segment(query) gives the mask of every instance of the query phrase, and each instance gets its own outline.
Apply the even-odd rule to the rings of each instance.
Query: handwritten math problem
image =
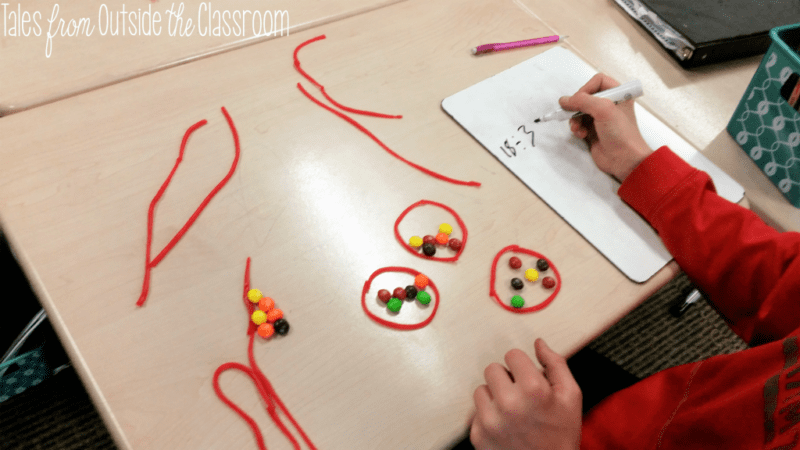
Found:
[[[530,139],[530,146],[535,148],[535,136],[534,131],[528,131],[524,125],[520,125],[517,129],[516,133],[508,139],[505,140],[502,146],[500,146],[501,150],[509,157],[516,157],[518,152],[519,151],[528,149],[528,139]],[[529,138],[524,135],[530,135]]]

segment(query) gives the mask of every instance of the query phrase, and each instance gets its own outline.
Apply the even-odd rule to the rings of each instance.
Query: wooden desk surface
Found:
[[[684,69],[659,45],[657,41],[630,17],[612,0],[573,1],[519,0],[529,13],[538,17],[560,35],[569,35],[567,42],[583,57],[597,68],[621,81],[641,79],[646,94],[638,101],[685,138],[743,186],[751,208],[770,224],[782,230],[800,231],[800,210],[789,203],[778,190],[730,137],[725,129],[761,60],[761,55],[690,70]]]
[[[11,113],[223,51],[289,34],[382,7],[403,0],[294,0],[289,2],[254,0],[237,0],[222,2],[191,0],[178,2],[139,0],[111,4],[102,0],[64,3],[53,0],[27,1],[10,1],[3,9],[5,15],[4,32],[0,34],[0,53],[3,63],[0,67],[0,115]],[[265,27],[260,36],[253,32],[253,11],[258,11]],[[183,4],[182,28],[178,28],[177,16],[171,23],[169,11],[178,12]],[[24,26],[15,20],[18,16],[30,20]],[[187,32],[190,19],[193,32],[187,36],[180,35]],[[73,19],[81,28],[68,26]],[[48,40],[48,33],[55,36]],[[59,28],[62,19],[65,25]]]
[[[474,388],[483,382],[483,368],[514,346],[532,352],[534,338],[545,337],[556,351],[571,355],[676,274],[673,262],[642,286],[628,280],[442,111],[441,99],[546,50],[547,46],[474,58],[468,49],[486,41],[547,34],[547,27],[512,3],[483,0],[410,0],[314,29],[207,58],[0,119],[0,219],[9,238],[90,393],[121,448],[255,448],[248,426],[214,396],[211,377],[218,365],[230,361],[246,362],[246,316],[241,298],[245,259],[252,256],[252,284],[274,298],[293,326],[288,337],[256,343],[256,359],[288,407],[319,448],[441,448],[467,430]],[[412,267],[432,277],[441,292],[441,307],[432,323],[419,331],[400,332],[372,323],[360,309],[361,286],[375,269],[395,265]],[[547,255],[561,270],[563,290],[551,305],[539,313],[517,315],[503,310],[488,297],[491,260],[500,249],[514,243]],[[456,264],[426,261],[404,251],[392,235],[392,225],[403,209],[422,198],[442,202],[458,212],[469,228],[469,243]],[[229,167],[235,150],[220,106],[230,111],[241,140],[241,159],[236,172],[173,251],[153,271],[149,298],[143,308],[134,307],[142,286],[148,205],[174,164],[184,130],[203,118],[210,122],[190,137],[185,158],[155,213],[154,253],[164,246]],[[294,86],[299,81],[320,96],[292,67],[292,52],[298,44],[322,32],[328,37],[301,50],[303,67],[325,85],[333,97],[349,106],[405,115],[401,120],[356,117],[399,154],[448,176],[484,183],[479,189],[440,182],[397,161],[353,127],[307,100]],[[270,449],[291,448],[269,420],[249,381],[236,372],[222,375],[223,390],[260,423]],[[432,231],[446,216],[430,207],[407,219],[400,230],[405,233]],[[392,287],[409,281],[388,277],[375,284]]]

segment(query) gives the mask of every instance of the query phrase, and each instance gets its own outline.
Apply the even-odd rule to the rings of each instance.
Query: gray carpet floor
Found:
[[[62,450],[81,450],[92,449],[113,450],[117,448],[73,369],[68,368],[51,377],[40,384],[0,404],[0,449]]]
[[[681,274],[591,343],[588,347],[609,359],[638,378],[643,378],[670,367],[693,362],[719,354],[731,353],[748,348],[747,344],[727,326],[719,314],[704,300],[694,304],[679,318],[673,317],[669,311],[670,306],[680,299],[685,298],[685,292],[693,287],[685,275]]]
[[[671,366],[687,363],[718,354],[734,352],[746,348],[746,344],[729,330],[718,314],[704,300],[696,304],[678,319],[669,313],[669,307],[684,295],[691,283],[681,274],[589,345],[590,349],[612,361],[635,377],[642,378]],[[68,367],[44,382],[0,404],[0,449],[46,449],[50,450],[115,449],[113,441],[74,371]]]

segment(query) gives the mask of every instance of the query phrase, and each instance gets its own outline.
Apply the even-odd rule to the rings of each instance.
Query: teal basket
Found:
[[[761,62],[727,127],[728,132],[755,163],[779,189],[792,205],[800,208],[800,114],[783,99],[780,92],[783,85],[794,72],[800,74],[800,57],[796,50],[800,44],[800,24],[796,24],[773,28],[770,32],[772,42]]]
[[[51,371],[43,356],[43,347],[37,349],[18,356],[0,365],[0,404],[13,396],[21,393],[29,388],[37,385],[50,375]]]

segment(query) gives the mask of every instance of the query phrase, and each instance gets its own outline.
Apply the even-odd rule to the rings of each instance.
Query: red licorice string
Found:
[[[395,222],[394,227],[394,233],[396,238],[405,249],[416,256],[426,259],[444,262],[453,262],[457,261],[466,246],[468,235],[467,229],[465,224],[458,214],[451,208],[441,203],[425,200],[420,200],[407,208],[402,212]],[[415,208],[424,205],[432,205],[443,209],[449,212],[456,220],[463,234],[461,247],[453,257],[429,257],[422,254],[417,250],[410,246],[401,236],[399,230],[399,225],[408,213]]]
[[[337,102],[326,93],[324,86],[319,83],[306,72],[301,67],[298,57],[299,50],[309,44],[326,38],[326,35],[320,35],[304,42],[295,49],[293,57],[294,59],[294,66],[299,73],[320,90],[325,98],[334,105],[343,110],[348,112],[375,117],[386,118],[402,118],[402,115],[389,115],[370,111],[354,109],[341,104]]]
[[[479,182],[471,181],[470,182],[458,180],[439,174],[412,162],[404,158],[392,150],[367,129],[356,121],[348,116],[324,104],[312,96],[298,82],[297,86],[300,91],[308,98],[319,106],[345,120],[375,141],[379,145],[386,151],[393,156],[414,168],[435,178],[448,182],[459,185],[473,186],[477,187],[481,185]]]
[[[290,413],[267,378],[260,369],[255,360],[253,350],[256,326],[249,320],[250,325],[247,332],[249,336],[248,349],[248,358],[249,366],[233,362],[224,363],[217,368],[213,377],[213,384],[215,392],[219,399],[240,416],[250,427],[256,439],[257,444],[260,450],[267,450],[261,431],[255,421],[224,394],[219,384],[219,378],[222,373],[231,369],[240,371],[249,377],[253,382],[266,406],[266,410],[270,417],[283,434],[292,444],[296,450],[300,450],[300,444],[280,418],[280,412],[288,419],[310,449],[316,450],[315,446],[302,428],[296,421]],[[243,299],[250,315],[254,310],[254,305],[247,299],[247,294],[250,289],[250,257],[247,258],[245,273]]]
[[[157,256],[151,260],[151,253],[154,217],[155,207],[163,195],[182,160],[189,137],[195,130],[207,123],[205,119],[198,122],[187,129],[182,140],[178,157],[170,173],[151,202],[148,210],[145,270],[142,291],[136,305],[141,307],[146,300],[149,293],[150,273],[172,249],[192,225],[211,200],[228,181],[232,176],[237,166],[240,154],[240,147],[238,134],[234,124],[226,109],[222,106],[221,110],[225,117],[232,133],[235,147],[235,157],[228,173],[210,192],[180,230],[175,235]]]
[[[516,245],[510,245],[500,250],[493,260],[490,276],[490,294],[500,306],[509,311],[516,313],[528,313],[537,311],[543,309],[551,303],[559,292],[561,288],[561,279],[560,274],[554,264],[543,255],[537,252],[520,247]],[[547,259],[550,267],[553,271],[556,277],[557,284],[553,292],[550,296],[540,303],[526,308],[518,308],[508,305],[501,301],[495,289],[496,275],[496,270],[499,259],[505,252],[514,252],[527,254],[536,258],[540,258]]]
[[[243,365],[238,363],[225,363],[218,367],[214,374],[213,380],[213,384],[216,395],[230,408],[236,412],[240,417],[248,423],[256,439],[258,445],[261,450],[266,450],[262,435],[258,426],[252,418],[223,394],[219,384],[219,377],[222,372],[232,369],[239,370],[252,379],[254,383],[260,390],[260,386],[249,367]],[[268,404],[267,408],[271,415],[275,405]],[[261,397],[264,398],[264,392]]]
[[[348,116],[324,104],[312,96],[298,82],[297,87],[305,96],[318,105],[340,117],[364,133],[372,139],[386,151],[393,156],[420,171],[441,180],[459,185],[473,186],[477,187],[481,184],[473,181],[467,182],[450,178],[427,169],[404,158],[389,148],[372,133],[363,126]],[[345,111],[353,113],[377,117],[390,118],[400,118],[403,116],[395,116],[382,114],[369,111],[359,110],[347,107],[335,101],[326,93],[325,88],[306,72],[302,69],[298,57],[298,53],[300,49],[309,44],[326,38],[324,34],[301,43],[294,51],[294,66],[299,73],[322,92],[323,96],[330,102],[337,107]]]
[[[380,318],[369,310],[366,303],[366,296],[370,289],[372,281],[379,275],[386,272],[400,272],[407,273],[415,277],[421,273],[411,268],[393,266],[379,269],[374,272],[365,283],[362,290],[361,301],[362,308],[369,318],[382,325],[399,330],[413,330],[421,328],[429,324],[433,319],[439,307],[440,299],[438,290],[432,280],[429,279],[428,284],[434,292],[436,298],[432,313],[428,318],[421,322],[416,324],[402,324],[393,322]]]
[[[243,296],[243,300],[246,308],[248,312],[248,317],[252,316],[253,312],[257,309],[256,308],[255,304],[248,299],[248,293],[250,290],[250,264],[251,260],[248,256],[246,263],[244,283]],[[251,336],[255,334],[257,327],[253,321],[249,319],[247,334]]]

